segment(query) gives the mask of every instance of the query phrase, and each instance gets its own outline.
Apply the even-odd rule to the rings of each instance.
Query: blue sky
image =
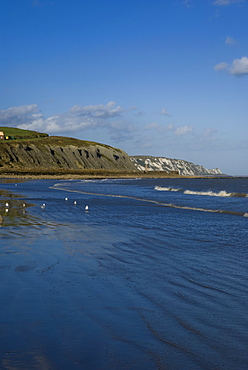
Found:
[[[223,173],[234,175],[248,175],[248,0],[44,0],[0,0],[0,126],[11,126],[46,132],[51,135],[60,135],[95,141],[123,149],[130,155],[149,155],[183,159],[211,168],[219,167]]]

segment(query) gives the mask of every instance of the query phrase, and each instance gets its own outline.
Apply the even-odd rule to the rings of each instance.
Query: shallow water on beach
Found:
[[[4,369],[19,368],[52,369],[248,369],[248,348],[248,274],[247,270],[248,254],[248,178],[226,179],[147,179],[125,180],[34,180],[15,183],[0,181],[0,269],[1,287],[0,328],[1,336],[0,367]]]

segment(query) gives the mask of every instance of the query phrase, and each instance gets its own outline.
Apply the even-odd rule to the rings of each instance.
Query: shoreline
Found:
[[[213,182],[214,189],[220,190],[219,183],[232,186],[232,180],[159,180],[153,179],[105,181],[86,183],[80,181],[34,180],[20,178],[0,179],[0,191],[1,279],[3,283],[0,289],[2,329],[0,363],[4,369],[24,368],[41,369],[132,369],[183,368],[186,362],[190,368],[214,368],[216,362],[227,368],[245,368],[246,360],[247,331],[246,298],[247,284],[246,219],[240,214],[206,212],[207,207],[220,210],[229,201],[225,198],[184,196],[183,192],[172,193],[156,192],[153,186],[164,183],[175,189],[174,183],[182,184],[179,188],[191,189],[192,182],[198,190],[209,190]],[[246,207],[242,199],[236,197],[232,210],[241,211]],[[222,338],[227,337],[225,344],[230,350],[227,359]],[[199,317],[204,317],[204,326],[199,321]],[[235,336],[228,335],[233,329]],[[84,209],[88,203],[89,211]]]
[[[0,178],[21,179],[55,179],[59,180],[76,179],[102,179],[106,178],[113,179],[124,179],[147,178],[169,178],[181,178],[190,179],[197,178],[195,179],[229,178],[233,178],[234,176],[222,175],[181,175],[172,173],[168,173],[163,171],[150,171],[146,172],[140,171],[115,171],[97,170],[91,169],[82,171],[72,170],[67,171],[55,170],[49,170],[45,171],[43,170],[0,170]],[[236,176],[237,178],[240,176]]]

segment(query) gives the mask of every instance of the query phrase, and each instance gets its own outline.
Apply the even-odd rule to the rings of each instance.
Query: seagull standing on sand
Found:
[[[5,204],[6,207],[9,207],[9,203],[7,201]]]

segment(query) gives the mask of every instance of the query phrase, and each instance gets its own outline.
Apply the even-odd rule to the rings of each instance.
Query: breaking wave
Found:
[[[225,197],[231,197],[233,193],[229,193],[225,191],[221,191],[216,193],[212,191],[196,191],[186,190],[182,193],[192,195],[201,195],[208,196]]]
[[[208,191],[201,191],[185,190],[178,188],[167,187],[163,187],[155,186],[155,188],[154,189],[158,191],[170,191],[175,192],[180,191],[187,195],[201,195],[206,196],[225,197],[236,197],[243,198],[248,197],[248,194],[244,193],[227,192],[224,190],[218,192]]]
[[[172,191],[176,192],[179,191],[183,191],[183,190],[179,188],[165,187],[155,186],[155,190],[160,191]]]
[[[91,195],[108,197],[117,198],[121,198],[132,199],[137,201],[144,202],[157,205],[158,206],[172,208],[186,210],[205,212],[216,213],[234,215],[239,216],[248,217],[248,213],[244,212],[240,212],[224,210],[204,208],[198,207],[182,206],[171,203],[165,203],[154,200],[135,197],[134,196],[120,195],[112,194],[108,194],[92,192],[88,192],[84,191],[67,189],[62,187],[53,187],[52,185],[51,189],[53,189],[70,192],[74,193],[78,193]]]

